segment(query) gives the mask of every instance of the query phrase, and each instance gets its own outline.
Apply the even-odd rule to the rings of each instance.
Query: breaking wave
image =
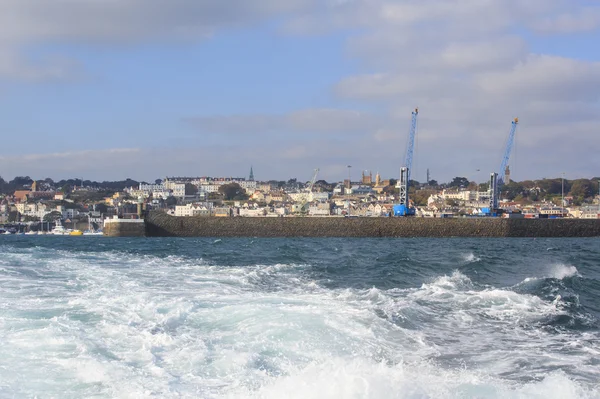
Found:
[[[225,258],[223,254],[240,246],[225,239],[216,246],[210,239],[198,249],[185,249],[198,243],[167,241],[192,253],[133,253],[108,245],[103,249],[31,247],[0,247],[0,375],[0,397],[31,397],[43,395],[67,398],[83,397],[324,398],[600,398],[598,363],[600,338],[595,317],[579,302],[574,279],[582,278],[578,269],[564,262],[550,268],[548,272],[512,285],[482,283],[464,271],[452,270],[414,281],[408,288],[358,287],[331,282],[336,278],[343,281],[358,273],[345,267],[327,275],[327,268],[335,268],[335,261],[290,262],[286,260],[307,257],[292,240],[285,246],[288,258],[258,255],[276,244],[266,240],[251,244],[246,265],[236,257]]]

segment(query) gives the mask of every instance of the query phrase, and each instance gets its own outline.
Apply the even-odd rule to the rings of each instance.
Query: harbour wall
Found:
[[[366,218],[316,217],[247,217],[174,217],[158,211],[154,211],[145,216],[145,235],[151,237],[595,237],[600,236],[600,220],[566,219],[511,219],[489,218]]]
[[[104,225],[103,230],[104,236],[115,237],[142,237],[146,236],[146,222],[142,219],[106,219]]]

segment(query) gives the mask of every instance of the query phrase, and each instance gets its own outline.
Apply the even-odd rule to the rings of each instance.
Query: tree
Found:
[[[417,190],[412,196],[411,198],[416,206],[425,206],[427,205],[427,201],[431,195],[436,193],[436,190],[432,190],[422,189],[421,190]]]
[[[158,185],[162,184],[162,179],[156,179],[155,182],[156,185]]]
[[[53,222],[57,220],[62,218],[62,216],[61,212],[56,211],[52,211],[44,216],[43,219],[44,221],[49,222]]]
[[[395,188],[395,185],[391,185],[391,184],[383,188],[383,193],[390,195],[395,195],[399,194],[399,190]]]
[[[409,182],[409,187],[412,187],[419,188],[421,184],[418,181],[410,179]]]
[[[436,187],[438,186],[438,182],[437,181],[432,179],[433,180],[429,180],[428,183],[429,186]]]
[[[11,185],[19,187],[30,185],[34,182],[33,181],[29,176],[16,176],[10,183]]]
[[[511,181],[511,182],[502,186],[501,191],[502,196],[510,200],[514,200],[517,196],[526,194],[526,192],[521,184],[517,182],[513,181]]]
[[[17,222],[18,222],[20,214],[16,211],[10,211],[8,217],[8,222],[12,223]]]
[[[446,200],[446,204],[451,207],[457,207],[459,206],[459,202],[458,201],[454,199],[449,198],[447,199]]]
[[[246,194],[244,189],[237,183],[231,183],[225,184],[220,186],[218,191],[223,195],[225,200],[244,200],[248,199],[248,195]]]
[[[448,187],[464,187],[462,188],[469,186],[469,180],[465,177],[454,177],[452,181],[449,184],[448,182]]]
[[[389,179],[389,186],[395,187],[397,183],[397,179]]]
[[[177,204],[177,198],[173,196],[168,196],[165,202],[167,206],[173,206]]]
[[[563,181],[559,177],[554,179],[544,179],[537,181],[537,185],[539,186],[542,191],[548,194],[553,194],[557,195],[561,194]],[[568,181],[564,181],[565,192],[568,192]]]
[[[185,195],[194,195],[198,193],[198,187],[190,183],[186,183],[185,186]]]
[[[585,199],[593,196],[595,191],[591,181],[587,179],[578,179],[572,182],[570,193],[572,197],[573,195],[575,205],[580,205]]]

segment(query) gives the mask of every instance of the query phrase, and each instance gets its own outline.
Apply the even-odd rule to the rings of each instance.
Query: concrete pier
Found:
[[[144,219],[105,219],[103,230],[105,236],[114,237],[146,237],[146,225]]]
[[[146,216],[146,236],[151,237],[600,237],[600,220],[568,219],[512,219],[490,218],[451,218],[447,219],[425,218],[374,218],[312,217],[283,217],[277,218],[265,217],[175,217],[154,210]]]

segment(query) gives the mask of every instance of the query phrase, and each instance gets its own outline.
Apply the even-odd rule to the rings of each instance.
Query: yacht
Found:
[[[56,225],[50,232],[50,234],[57,235],[67,235],[71,232],[63,227],[59,219],[56,221]]]

